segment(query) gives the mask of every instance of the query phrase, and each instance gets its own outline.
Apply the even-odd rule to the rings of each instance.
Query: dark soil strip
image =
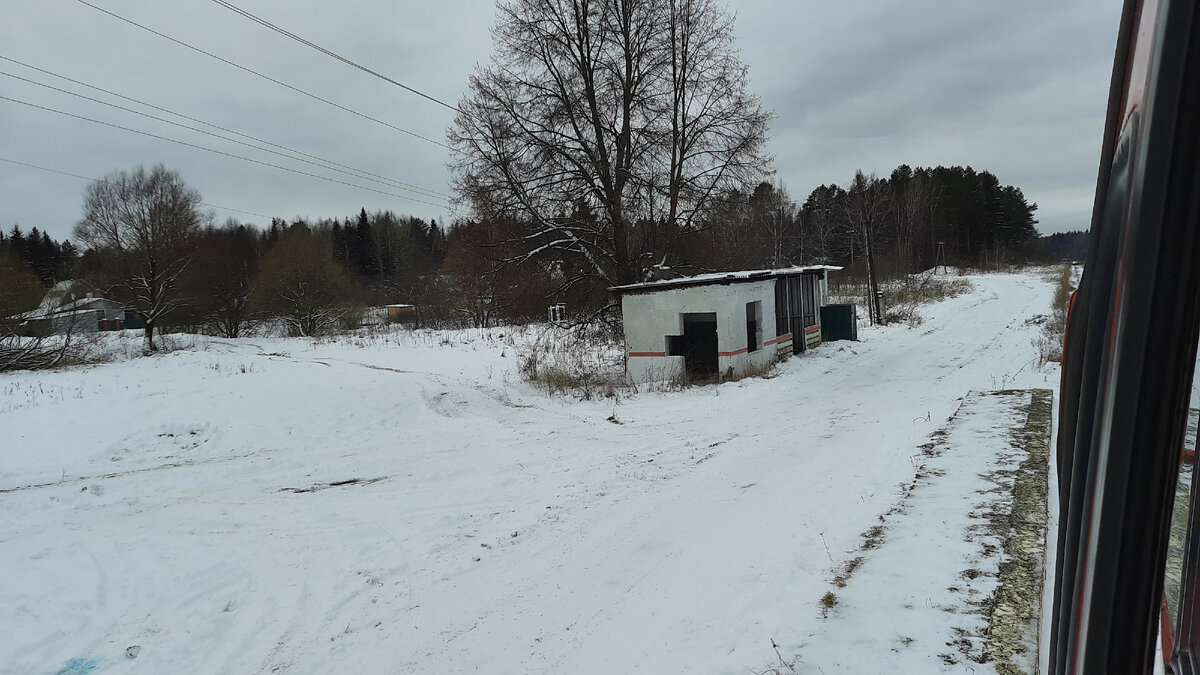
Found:
[[[391,476],[383,476],[372,478],[353,478],[325,483],[319,483],[305,488],[289,487],[281,488],[278,492],[305,493],[309,493],[332,488],[354,485],[363,485],[380,482],[388,479]]]

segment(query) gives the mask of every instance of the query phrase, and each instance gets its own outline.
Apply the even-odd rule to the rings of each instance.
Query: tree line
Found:
[[[232,219],[216,226],[213,214],[201,209],[199,192],[187,185],[178,173],[160,166],[113,172],[85,189],[83,216],[72,232],[83,253],[69,241],[57,242],[35,228],[26,233],[17,226],[7,235],[0,234],[0,319],[35,308],[53,283],[71,278],[86,281],[105,296],[121,302],[145,324],[146,348],[153,351],[155,330],[182,329],[238,337],[253,320],[275,320],[297,335],[311,335],[338,325],[357,325],[363,308],[371,304],[408,303],[437,307],[447,304],[430,296],[443,286],[437,279],[446,251],[446,237],[437,223],[384,211],[310,221],[300,217],[290,222],[277,218],[264,230]]]
[[[1028,201],[1019,187],[1003,184],[995,174],[965,166],[918,168],[901,165],[884,178],[859,172],[843,186],[833,183],[814,188],[801,203],[791,197],[785,185],[763,181],[752,187],[725,190],[685,224],[662,217],[642,217],[628,224],[625,247],[636,266],[636,280],[642,281],[710,272],[784,267],[808,264],[830,264],[845,268],[838,278],[871,282],[942,266],[989,269],[1031,261],[1082,259],[1087,234],[1039,237],[1035,227],[1037,204]],[[559,301],[582,310],[598,310],[607,300],[608,278],[592,274],[590,262],[570,248],[554,245],[562,235],[552,229],[529,235],[536,224],[497,217],[464,221],[451,230],[450,240],[468,244],[450,252],[447,271],[472,270],[477,296],[491,298],[487,307],[479,306],[481,320],[486,312],[528,315],[534,298],[543,306]],[[597,216],[584,200],[552,221],[594,222]]]
[[[36,307],[44,295],[45,291],[57,281],[68,278],[75,268],[78,257],[78,251],[70,241],[55,241],[46,233],[35,227],[24,233],[18,224],[7,233],[0,231],[0,319]]]
[[[460,219],[445,230],[438,223],[385,210],[334,218],[275,220],[262,229],[230,219],[220,225],[199,207],[200,196],[175,172],[159,167],[114,172],[86,190],[84,214],[74,233],[84,252],[68,241],[57,242],[36,229],[0,234],[0,310],[6,316],[36,306],[48,286],[61,279],[81,278],[135,310],[146,323],[149,348],[155,327],[207,332],[237,338],[253,320],[274,319],[295,335],[312,335],[335,326],[355,326],[366,306],[402,303],[417,305],[422,323],[483,325],[545,318],[547,305],[565,303],[577,318],[611,308],[610,279],[597,274],[589,260],[553,243],[561,234],[549,230],[530,237],[531,222],[505,218]],[[665,218],[640,218],[629,225],[625,245],[642,281],[707,272],[823,263],[844,266],[844,277],[869,281],[928,269],[936,265],[989,267],[1035,260],[1081,259],[1086,245],[1086,233],[1065,233],[1039,239],[1034,227],[1037,205],[1028,202],[1019,188],[1002,184],[994,174],[963,166],[912,169],[902,164],[885,179],[860,173],[844,186],[829,184],[814,188],[803,202],[793,201],[784,185],[762,181],[751,189],[729,189],[685,226]],[[586,200],[559,219],[580,223],[598,218]]]
[[[0,252],[23,262],[43,285],[52,285],[56,280],[61,279],[71,270],[78,256],[78,249],[68,240],[56,241],[36,227],[31,228],[28,233],[23,232],[19,225],[14,225],[8,233],[0,232]]]

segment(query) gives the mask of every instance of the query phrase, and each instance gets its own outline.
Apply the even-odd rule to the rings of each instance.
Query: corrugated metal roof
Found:
[[[741,283],[822,271],[840,271],[843,267],[827,265],[811,265],[785,268],[729,272],[721,272],[610,287],[609,291],[617,293],[655,291],[686,286]]]

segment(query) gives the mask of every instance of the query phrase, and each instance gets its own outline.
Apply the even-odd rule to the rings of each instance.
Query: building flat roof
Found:
[[[721,272],[617,286],[609,287],[609,291],[619,293],[656,291],[695,285],[725,285],[735,283],[749,282],[816,272],[842,270],[842,267],[827,265],[811,265],[785,268],[728,272]]]

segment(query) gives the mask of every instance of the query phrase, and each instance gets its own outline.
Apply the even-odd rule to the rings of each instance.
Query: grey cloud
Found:
[[[836,3],[758,0],[738,3],[738,41],[751,68],[751,85],[777,113],[771,146],[780,176],[799,199],[819,183],[847,182],[857,167],[886,173],[897,164],[967,163],[993,171],[1043,205],[1043,230],[1086,225],[1086,196],[1093,181],[1119,5],[1115,0],[1063,4],[936,1]],[[187,114],[356,167],[442,192],[449,192],[445,151],[293,93],[112,19],[71,0],[48,0],[7,6],[0,30],[0,53]],[[317,181],[0,102],[0,156],[89,176],[159,161],[175,168],[212,203],[281,217],[350,215],[363,206],[443,219],[450,209]],[[492,0],[445,0],[429,3],[359,0],[343,3],[298,3],[291,0],[246,0],[237,5],[449,103],[457,103],[474,66],[490,59]],[[164,3],[147,0],[94,0],[97,4],[215,53],[380,119],[440,141],[454,113],[334,61],[211,3]],[[64,238],[79,215],[84,182],[0,163],[0,228],[37,226]],[[254,151],[0,78],[0,93],[248,156]],[[233,215],[263,225],[263,218]],[[4,63],[0,69],[26,74]]]

